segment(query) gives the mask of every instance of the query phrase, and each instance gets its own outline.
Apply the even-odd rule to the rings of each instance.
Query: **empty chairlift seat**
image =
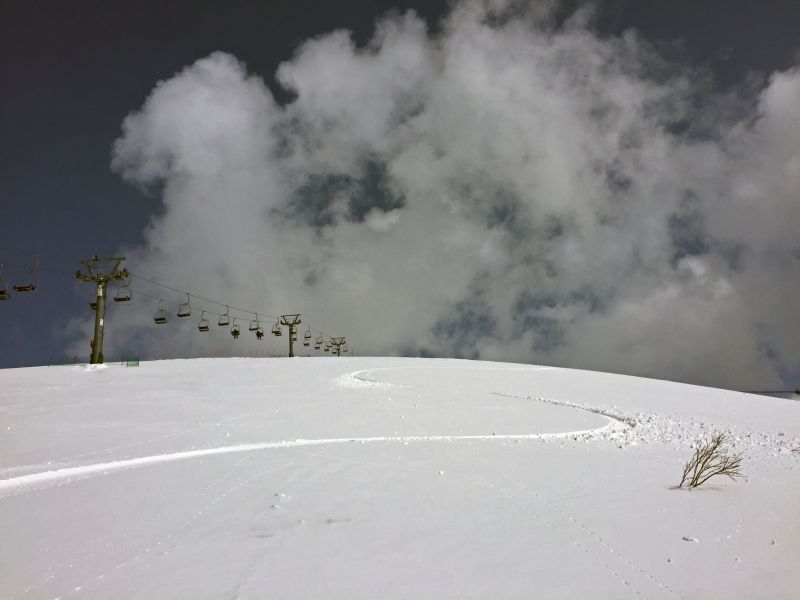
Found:
[[[36,282],[31,280],[31,281],[22,282],[18,284],[13,285],[12,289],[17,292],[31,292],[36,290],[38,286]]]
[[[39,257],[37,253],[35,256],[35,261],[33,266],[26,270],[21,282],[13,285],[12,289],[17,292],[32,292],[36,290],[38,286],[38,275]]]
[[[130,285],[121,285],[117,290],[113,298],[114,302],[129,302],[132,298],[132,290]]]
[[[187,293],[187,302],[181,303],[178,309],[177,314],[178,318],[185,318],[190,316],[191,314],[190,297]]]

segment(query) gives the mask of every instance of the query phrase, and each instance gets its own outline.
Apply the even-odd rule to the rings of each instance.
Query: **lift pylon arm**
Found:
[[[116,280],[122,280],[130,278],[127,268],[119,269],[120,263],[125,260],[125,257],[115,257],[107,259],[102,259],[95,255],[90,259],[81,261],[86,268],[86,274],[77,269],[76,273],[76,278],[83,281],[106,282]]]

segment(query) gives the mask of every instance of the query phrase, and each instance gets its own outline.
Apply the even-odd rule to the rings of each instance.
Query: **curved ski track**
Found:
[[[0,499],[11,496],[99,475],[146,466],[217,455],[296,447],[356,443],[362,444],[381,443],[447,442],[485,440],[525,440],[558,439],[597,433],[623,425],[627,427],[633,426],[630,422],[614,415],[566,402],[538,399],[535,400],[579,410],[585,410],[605,417],[609,421],[603,427],[585,430],[550,433],[522,434],[384,436],[285,440],[242,444],[176,452],[51,470],[0,480]],[[404,370],[408,367],[363,370],[340,376],[336,383],[342,386],[350,385],[370,387],[392,387],[396,385],[368,379],[360,375],[364,373],[385,370]],[[494,394],[501,396],[512,396],[499,393]],[[511,368],[507,370],[521,370]]]

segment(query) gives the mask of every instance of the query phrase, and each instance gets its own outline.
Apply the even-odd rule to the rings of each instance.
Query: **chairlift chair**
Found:
[[[282,336],[282,331],[280,325],[276,322],[271,331],[276,337]]]
[[[129,284],[119,286],[113,299],[114,302],[129,302],[132,298],[132,290]]]
[[[38,253],[35,257],[35,264],[30,269],[26,270],[26,274],[21,283],[12,285],[12,289],[17,292],[32,292],[36,290],[38,286],[38,272],[39,256]]]
[[[181,318],[189,317],[191,314],[190,300],[190,296],[191,295],[187,294],[187,302],[181,303],[178,309],[177,314],[178,317]]]
[[[307,347],[308,346],[310,345],[310,340],[312,336],[310,328],[310,326],[304,334],[304,340],[303,345]]]
[[[12,289],[17,292],[32,292],[36,290],[38,286],[38,277],[34,270],[28,270],[26,279],[22,283],[16,284],[12,286]]]
[[[255,333],[256,337],[258,340],[262,340],[264,336],[264,331],[262,327],[259,327],[256,331]]]
[[[204,316],[205,312],[203,311],[201,314],[201,318],[199,322],[198,323],[198,330],[201,332],[208,332],[209,330],[209,322]]]
[[[155,313],[153,319],[155,324],[160,325],[167,323],[167,311],[161,308],[160,309],[161,301],[159,303],[159,307]]]
[[[230,325],[229,309],[227,305],[226,307],[226,311],[224,314],[220,315],[218,322],[218,326],[226,326]]]
[[[31,292],[37,290],[37,284],[35,281],[32,281],[21,284],[12,286],[12,289],[17,292]]]
[[[240,335],[240,327],[236,324],[234,323],[231,328],[230,331],[231,334],[234,339],[238,339]]]
[[[251,320],[249,324],[248,330],[253,332],[258,331],[259,327],[260,329],[260,324],[258,320],[258,315],[256,315],[256,319],[255,320]]]

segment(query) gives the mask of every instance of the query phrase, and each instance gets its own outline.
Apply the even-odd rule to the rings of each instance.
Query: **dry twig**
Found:
[[[709,441],[698,442],[693,456],[685,465],[682,478],[678,487],[682,487],[686,484],[691,488],[701,485],[713,476],[720,475],[726,475],[733,479],[743,476],[741,471],[742,457],[737,454],[727,454],[723,444],[728,440],[724,433],[715,433]]]

